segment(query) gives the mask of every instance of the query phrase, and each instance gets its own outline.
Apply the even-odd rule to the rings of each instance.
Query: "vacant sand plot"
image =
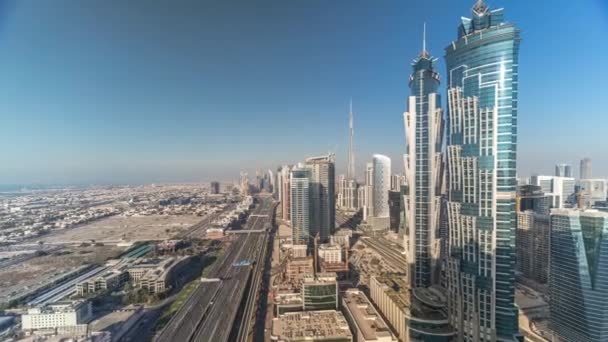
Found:
[[[107,218],[82,226],[55,232],[45,236],[42,240],[52,243],[63,242],[88,241],[92,240],[99,241],[110,241],[123,240],[132,242],[150,240],[163,240],[169,238],[182,231],[184,231],[194,224],[199,222],[202,218],[194,215],[174,216],[168,216],[154,215],[152,216],[130,217],[115,216]]]

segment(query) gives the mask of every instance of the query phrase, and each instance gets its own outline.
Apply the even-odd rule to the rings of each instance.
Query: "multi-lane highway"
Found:
[[[190,238],[204,238],[206,231],[214,220],[221,216],[222,214],[231,210],[235,208],[237,204],[229,204],[222,210],[218,212],[215,212],[205,216],[202,220],[190,227],[187,231],[181,233],[176,237],[181,239]]]
[[[270,197],[260,199],[260,203],[254,211],[248,221],[244,230],[263,231],[259,233],[238,234],[226,251],[214,265],[208,276],[209,279],[217,278],[219,281],[202,282],[193,292],[182,307],[168,323],[155,339],[160,342],[169,341],[227,341],[241,336],[240,329],[250,329],[250,323],[242,322],[251,316],[246,313],[252,311],[256,304],[249,302],[249,293],[256,293],[255,286],[259,287],[259,267],[261,255],[266,253],[268,234],[264,229],[270,226],[276,204]],[[244,303],[244,312],[236,323],[237,314],[242,303]],[[235,265],[242,261],[248,261],[239,266]]]

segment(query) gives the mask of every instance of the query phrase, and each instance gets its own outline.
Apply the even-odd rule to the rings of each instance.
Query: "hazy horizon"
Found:
[[[0,5],[0,117],[0,145],[5,147],[0,156],[0,184],[142,184],[169,182],[233,181],[242,169],[255,177],[254,169],[275,170],[279,165],[296,163],[305,157],[330,152],[337,154],[337,174],[344,173],[348,138],[348,101],[353,98],[357,175],[361,179],[365,163],[377,152],[391,157],[394,173],[402,173],[405,144],[402,115],[408,93],[411,60],[420,52],[423,21],[427,23],[427,49],[438,59],[437,69],[445,80],[444,49],[456,36],[459,17],[469,15],[473,0],[353,2],[347,0],[295,2],[267,0],[253,2],[233,1],[92,1],[60,0],[52,2],[6,1]],[[592,158],[594,178],[608,178],[604,135],[608,120],[602,100],[608,60],[608,5],[601,0],[536,2],[487,1],[492,8],[505,7],[506,17],[522,29],[522,45],[519,64],[518,175],[552,174],[555,163],[570,162],[577,177],[580,158]]]

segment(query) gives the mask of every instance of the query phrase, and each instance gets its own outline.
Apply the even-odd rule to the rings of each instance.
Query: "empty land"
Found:
[[[115,241],[122,240],[130,242],[153,240],[162,240],[170,238],[176,234],[186,230],[191,226],[199,222],[202,217],[191,215],[154,215],[150,216],[133,216],[129,217],[115,216],[102,219],[79,227],[57,231],[45,236],[41,240],[49,243],[72,242],[88,242],[92,240],[99,241]]]

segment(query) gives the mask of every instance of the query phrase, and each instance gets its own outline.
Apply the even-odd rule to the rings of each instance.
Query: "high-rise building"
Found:
[[[580,179],[591,179],[592,177],[592,162],[590,158],[585,158],[580,161]]]
[[[606,201],[607,197],[607,183],[605,179],[580,179],[580,194],[581,196],[579,206],[587,208],[593,206],[597,202],[602,202]]]
[[[220,192],[220,183],[216,181],[214,181],[210,183],[210,190],[211,194],[219,194]]]
[[[562,164],[557,164],[555,167],[555,176],[562,177],[573,177],[572,172],[572,167],[570,164],[560,163]]]
[[[339,186],[337,206],[344,210],[354,211],[359,208],[358,203],[358,198],[359,186],[355,179],[348,179],[342,176],[339,180]]]
[[[531,184],[534,185],[539,186],[544,193],[551,198],[550,208],[564,208],[573,206],[575,202],[575,190],[576,182],[574,178],[571,178],[552,176],[535,175],[531,177]]]
[[[390,158],[376,153],[373,157],[373,211],[374,217],[389,217],[388,192],[390,188],[391,162]]]
[[[411,268],[407,272],[410,276],[410,281],[413,287],[427,287],[438,282],[440,244],[438,236],[443,174],[442,165],[442,152],[444,122],[438,93],[439,81],[439,75],[434,68],[434,59],[426,49],[425,37],[423,37],[423,48],[419,55],[412,64],[413,68],[409,83],[410,89],[407,112],[404,113],[404,119],[407,145],[405,159],[405,173],[409,191],[405,196],[406,206],[405,241],[408,262]]]
[[[290,178],[290,214],[292,230],[292,236],[293,244],[308,244],[310,239],[311,229],[311,205],[310,201],[311,195],[311,171],[306,168],[295,168],[291,171]]]
[[[341,209],[352,211],[359,209],[358,199],[359,187],[356,180],[354,149],[354,128],[352,104],[352,99],[350,103],[349,120],[349,144],[347,166],[347,173],[346,177],[342,177],[339,182],[338,205]]]
[[[311,208],[311,229],[310,233],[314,236],[318,233],[322,242],[328,241],[330,236],[335,230],[335,158],[333,153],[325,156],[306,158],[306,168],[310,169],[310,176],[311,196],[310,200]]]
[[[373,215],[370,221],[371,225],[374,230],[385,230],[390,228],[390,219],[389,196],[391,176],[391,161],[387,156],[377,154],[373,156],[373,180],[372,193]]]
[[[517,259],[516,263],[517,269],[523,276],[542,284],[546,283],[548,279],[549,255],[550,233],[550,217],[547,213],[543,214],[529,210],[517,213],[518,220],[516,240],[517,250]]]
[[[283,181],[281,185],[281,193],[280,197],[281,205],[282,219],[286,221],[290,221],[291,219],[291,172],[294,167],[286,165],[281,168],[281,177]]]
[[[551,212],[551,230],[549,291],[551,300],[550,311],[550,329],[557,335],[555,341],[564,341],[599,342],[608,340],[608,307],[606,303],[608,295],[608,213],[599,212],[594,210],[584,211],[569,209],[556,209]]]
[[[368,221],[369,217],[373,216],[374,207],[373,204],[373,186],[374,182],[373,173],[374,168],[373,163],[366,163],[365,181],[364,186],[361,187],[358,195],[359,201],[359,205],[363,212],[363,220]]]
[[[522,185],[517,187],[517,212],[529,211],[528,210],[541,214],[549,215],[549,211],[552,206],[552,196],[546,194],[542,191],[540,186],[534,185]]]
[[[505,21],[503,9],[490,10],[483,0],[478,0],[472,8],[472,18],[461,18],[457,39],[446,47],[448,114],[447,179],[449,237],[446,279],[449,295],[449,321],[459,332],[459,341],[510,341],[521,338],[518,331],[518,310],[515,305],[516,201],[516,164],[518,93],[518,60],[520,32],[513,24]]]

